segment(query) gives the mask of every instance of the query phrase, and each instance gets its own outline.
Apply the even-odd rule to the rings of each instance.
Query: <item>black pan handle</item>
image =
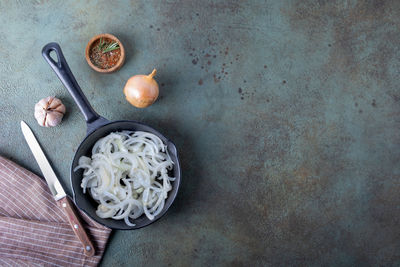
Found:
[[[42,50],[42,54],[45,59],[54,71],[63,84],[68,90],[84,116],[87,123],[88,128],[87,132],[89,133],[101,126],[109,122],[109,121],[102,117],[97,114],[91,106],[81,89],[71,71],[65,59],[61,49],[58,43],[53,42],[44,46]],[[53,50],[57,57],[57,62],[49,55]]]

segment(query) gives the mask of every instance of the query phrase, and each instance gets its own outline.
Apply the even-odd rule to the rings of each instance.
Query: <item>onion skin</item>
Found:
[[[131,77],[127,82],[124,88],[124,93],[127,101],[134,106],[138,108],[144,108],[149,106],[155,102],[158,97],[159,93],[159,87],[157,83],[153,77],[156,75],[156,69],[154,69],[151,74],[147,75],[136,75]]]

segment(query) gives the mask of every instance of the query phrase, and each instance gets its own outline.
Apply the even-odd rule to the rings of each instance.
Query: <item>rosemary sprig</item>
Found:
[[[98,46],[99,50],[103,53],[106,53],[117,49],[120,48],[118,43],[117,42],[113,42],[107,45],[103,38],[100,38],[100,40]]]
[[[117,49],[120,48],[118,43],[116,42],[114,42],[105,47],[103,51],[102,52],[102,53],[106,53]]]
[[[100,51],[102,51],[105,45],[105,43],[102,37],[101,36],[98,46]]]

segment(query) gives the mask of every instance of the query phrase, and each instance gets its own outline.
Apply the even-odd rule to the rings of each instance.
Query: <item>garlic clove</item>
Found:
[[[50,111],[47,113],[47,117],[45,121],[45,126],[48,127],[53,127],[57,125],[61,122],[62,118],[63,117],[59,115],[61,114],[55,111]]]
[[[66,111],[66,109],[62,102],[58,98],[52,97],[51,96],[40,100],[35,106],[35,111],[34,115],[39,125],[46,127],[52,127],[58,125],[61,121]]]

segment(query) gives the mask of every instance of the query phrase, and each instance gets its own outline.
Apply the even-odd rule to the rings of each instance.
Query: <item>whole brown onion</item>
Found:
[[[124,93],[128,102],[134,106],[140,108],[144,108],[149,106],[155,102],[158,97],[159,93],[159,87],[157,83],[153,77],[156,75],[156,69],[154,69],[151,74],[147,75],[136,75],[131,77],[127,82],[124,88]]]

